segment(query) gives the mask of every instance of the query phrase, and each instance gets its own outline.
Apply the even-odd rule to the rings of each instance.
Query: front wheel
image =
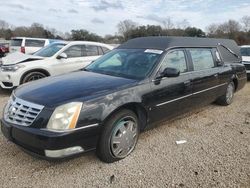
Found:
[[[217,101],[216,101],[218,104],[226,106],[231,104],[233,101],[234,94],[235,90],[235,86],[234,82],[231,81],[228,85],[226,91],[224,95],[217,99]]]
[[[23,77],[23,78],[21,82],[21,84],[22,84],[33,81],[41,79],[46,77],[46,75],[44,73],[40,72],[31,72],[27,74]]]
[[[128,156],[134,149],[137,143],[139,135],[139,130],[138,119],[135,113],[129,110],[124,109],[120,111],[115,114],[105,123],[104,128],[97,147],[97,154],[98,156],[103,162],[110,163],[120,160]]]

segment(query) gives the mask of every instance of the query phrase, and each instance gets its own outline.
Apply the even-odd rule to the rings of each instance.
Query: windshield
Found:
[[[133,49],[117,49],[110,52],[98,59],[87,67],[86,66],[85,70],[88,71],[115,76],[128,78],[135,79],[142,79],[146,77],[151,71],[159,58],[161,55],[162,51],[158,50]]]
[[[241,55],[244,56],[250,56],[250,48],[241,48],[240,52],[241,50]]]
[[[49,45],[48,45],[45,47],[41,49],[32,55],[34,55],[44,57],[50,57],[52,56],[65,46],[67,44],[61,43],[53,43]]]

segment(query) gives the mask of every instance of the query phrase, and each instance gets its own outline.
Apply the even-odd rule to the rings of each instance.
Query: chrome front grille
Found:
[[[44,107],[45,106],[40,105],[25,101],[16,97],[13,95],[12,95],[5,108],[4,113],[4,117],[5,121],[18,125],[25,126],[30,126],[34,121],[37,117]]]

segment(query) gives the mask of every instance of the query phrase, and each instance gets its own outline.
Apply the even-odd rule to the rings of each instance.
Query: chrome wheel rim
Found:
[[[136,121],[133,117],[129,116],[123,118],[117,122],[114,130],[111,137],[111,151],[114,156],[118,158],[123,158],[129,155],[133,150],[134,149],[137,142],[138,136],[138,126]]]
[[[226,99],[228,104],[231,103],[232,99],[233,99],[234,91],[234,87],[232,83],[230,83],[227,88]]]
[[[44,78],[44,76],[39,74],[34,74],[36,75],[32,75],[26,82],[29,82],[37,80]]]

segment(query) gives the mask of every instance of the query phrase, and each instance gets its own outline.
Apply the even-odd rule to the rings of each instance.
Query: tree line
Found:
[[[38,23],[34,23],[30,26],[21,26],[15,27],[4,21],[0,19],[0,37],[8,40],[12,37],[18,36],[23,37],[52,38],[51,39],[78,40],[83,40],[100,42],[113,43],[121,43],[133,38],[139,37],[152,36],[177,36],[200,37],[227,38],[235,40],[239,45],[250,44],[250,16],[244,16],[239,21],[230,19],[223,23],[215,23],[208,25],[204,32],[202,29],[190,26],[189,22],[186,20],[178,24],[176,24],[169,18],[163,21],[161,25],[141,25],[131,20],[125,20],[118,23],[117,28],[117,33],[114,35],[107,35],[103,37],[96,34],[88,31],[84,29],[72,30],[66,33],[60,32],[53,28],[44,27],[43,25]]]

